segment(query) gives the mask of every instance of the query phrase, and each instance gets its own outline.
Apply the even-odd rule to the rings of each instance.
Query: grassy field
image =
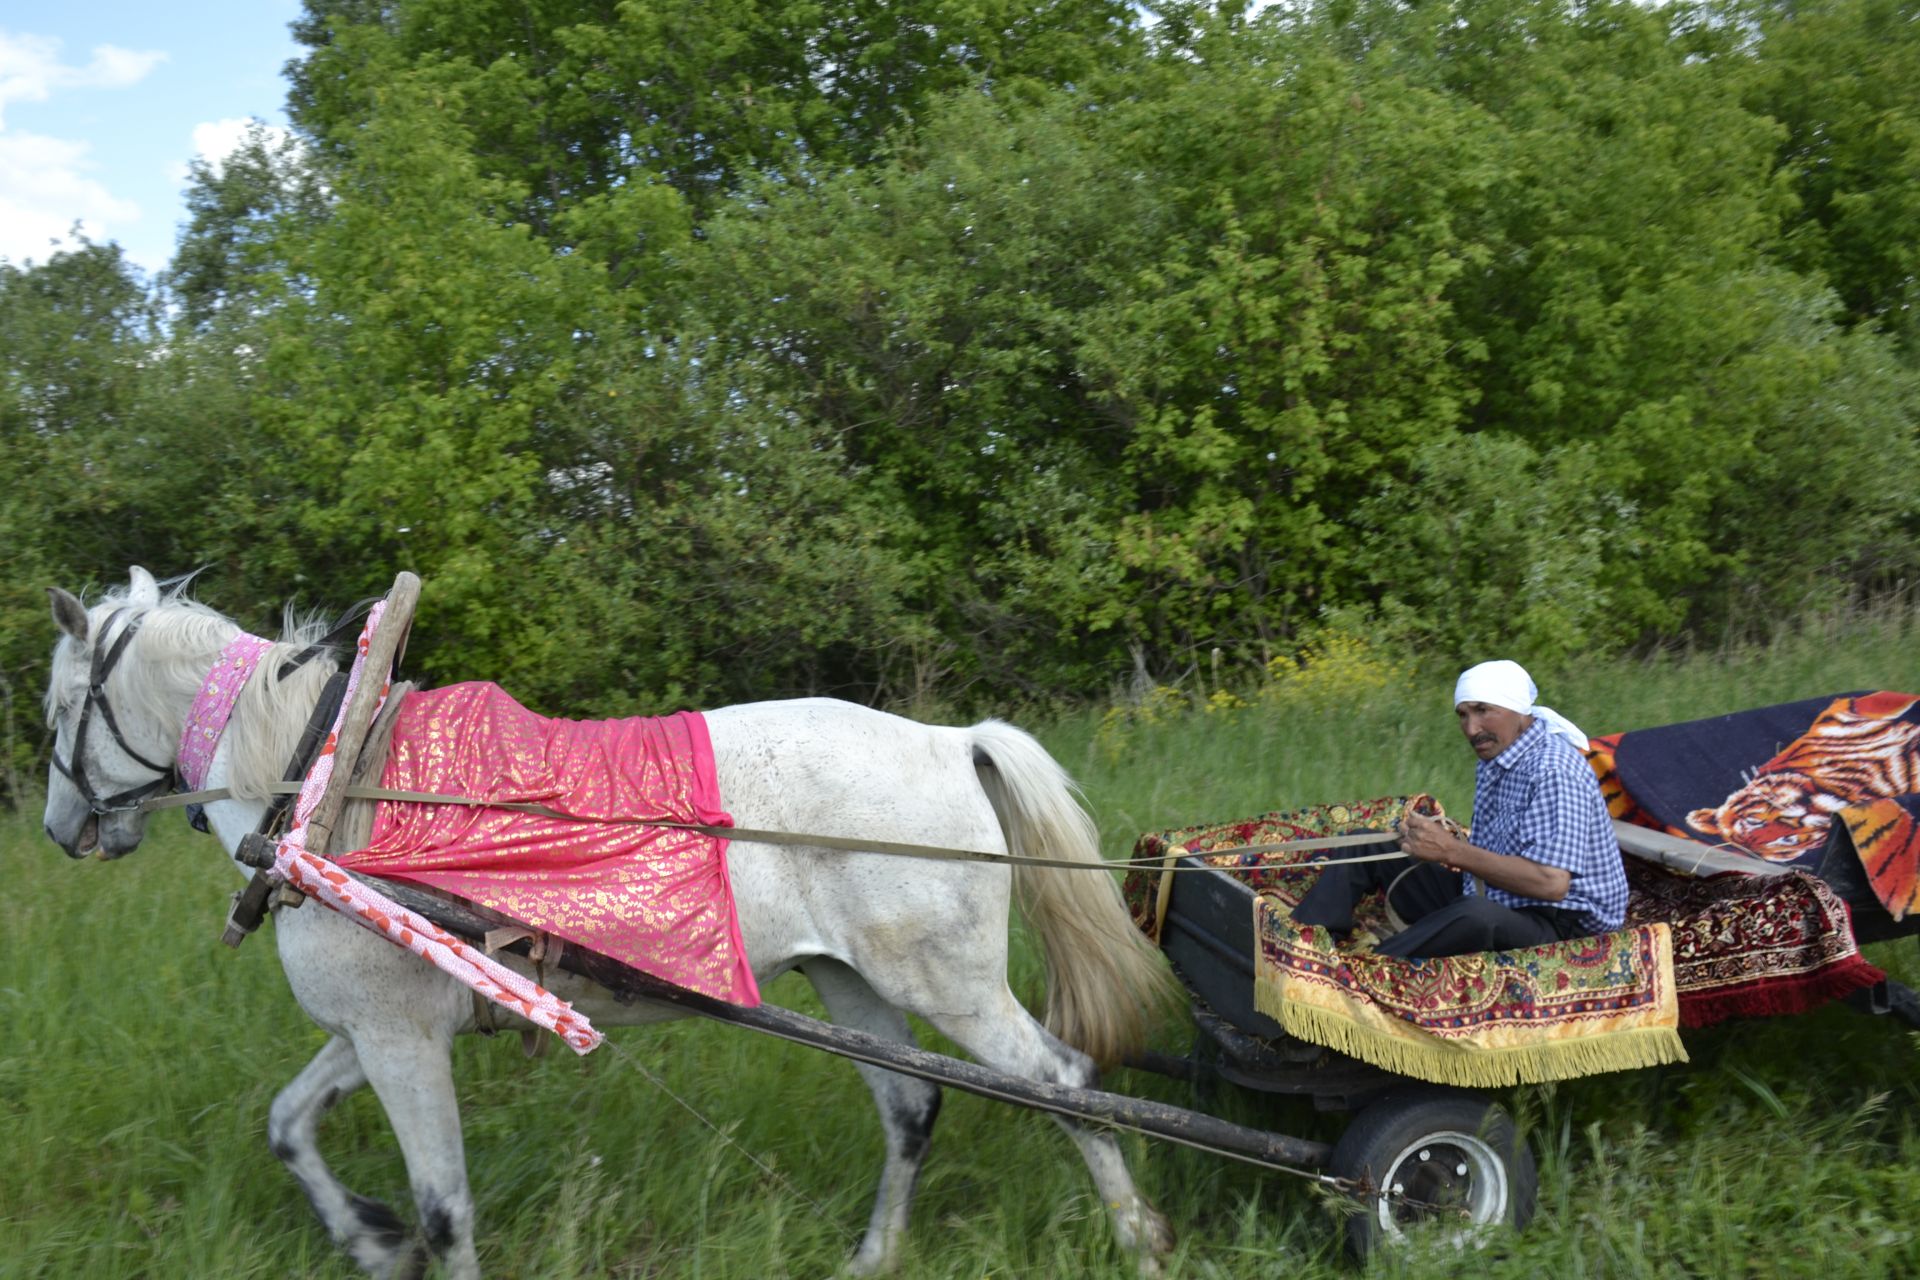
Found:
[[[138,855],[116,864],[66,862],[23,814],[0,828],[0,1277],[350,1277],[264,1141],[267,1102],[323,1041],[288,998],[268,930],[235,953],[217,942],[233,871],[176,816],[163,817]],[[1802,1018],[1738,1023],[1687,1035],[1692,1064],[1514,1091],[1509,1097],[1541,1162],[1541,1204],[1533,1227],[1481,1254],[1380,1260],[1376,1272],[1410,1276],[1902,1276],[1920,1273],[1920,1129],[1914,1036],[1894,1023],[1835,1008]],[[778,1173],[770,1178],[615,1053],[523,1060],[513,1036],[457,1048],[483,1263],[491,1277],[775,1277],[831,1275],[865,1224],[880,1136],[865,1090],[844,1062],[710,1024],[614,1032],[621,1047]],[[1084,782],[1110,854],[1123,854],[1139,832],[1311,802],[1428,789],[1464,814],[1472,763],[1446,708],[1451,673],[1421,675],[1349,653],[1203,713],[1166,694],[1130,715],[1081,715],[1042,728],[1043,739]],[[950,1092],[919,1197],[907,1277],[1131,1276],[1070,1145],[1041,1117]],[[1857,687],[1920,687],[1913,617],[1836,619],[1753,650],[1602,664],[1551,681],[1542,697],[1596,733]],[[1334,1276],[1349,1271],[1336,1249],[1338,1206],[1300,1181],[1129,1138],[1135,1172],[1182,1238],[1167,1271],[1175,1277]],[[348,1184],[408,1210],[404,1170],[370,1094],[344,1103],[322,1133],[326,1150]],[[1339,1118],[1227,1089],[1208,1105],[1243,1123],[1330,1140]],[[1109,1086],[1185,1104],[1184,1084],[1121,1071]],[[1909,982],[1920,980],[1920,955],[1905,941],[1869,953]],[[804,984],[788,977],[769,998],[816,1013]],[[1038,967],[1021,945],[1017,979],[1030,997]],[[1169,1025],[1160,1047],[1183,1052],[1187,1031]]]

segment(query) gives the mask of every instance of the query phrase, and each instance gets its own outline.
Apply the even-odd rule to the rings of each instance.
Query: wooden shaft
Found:
[[[1330,1145],[1238,1125],[1184,1108],[1112,1092],[1034,1081],[848,1028],[837,1027],[773,1005],[745,1008],[659,983],[643,998],[689,1010],[703,1017],[744,1026],[816,1048],[998,1100],[1097,1123],[1111,1122],[1168,1140],[1241,1153],[1263,1163],[1298,1168],[1322,1168],[1330,1161]]]
[[[1323,1168],[1330,1162],[1331,1145],[1245,1127],[1183,1108],[1109,1092],[1034,1081],[852,1029],[839,1027],[769,1004],[750,1009],[676,987],[604,956],[571,946],[563,951],[558,966],[598,984],[623,1002],[644,1001],[668,1005],[698,1016],[747,1028],[983,1096],[1088,1121],[1118,1123],[1167,1140],[1240,1153],[1264,1164],[1297,1168]],[[489,929],[515,923],[498,913],[402,882],[369,878],[372,887],[454,933],[472,940],[482,938]],[[529,944],[521,940],[506,949],[524,952]]]
[[[329,852],[334,828],[347,798],[346,791],[373,718],[373,711],[394,660],[403,645],[414,615],[421,589],[420,578],[404,570],[395,577],[380,623],[371,637],[362,676],[345,710],[335,745],[333,770],[326,788],[309,819],[305,848],[321,857]]]

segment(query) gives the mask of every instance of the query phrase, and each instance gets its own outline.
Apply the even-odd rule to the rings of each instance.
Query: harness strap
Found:
[[[275,788],[276,795],[260,825],[261,832],[268,831],[290,805],[312,764],[345,696],[348,680],[346,672],[336,672],[328,678],[303,730],[292,759],[283,774],[285,788]]]
[[[936,860],[967,861],[1076,870],[1163,869],[1159,859],[1102,860],[1096,863],[897,842],[624,817],[584,817],[535,803],[495,802],[447,794],[398,790],[367,785],[351,785],[343,791],[346,798],[405,803],[448,804],[526,813],[571,822],[645,826],[687,831],[728,841],[778,845],[793,845]],[[1208,850],[1207,856],[1313,850],[1382,843],[1393,838],[1392,833],[1359,833]],[[185,803],[206,803],[231,797],[227,789],[219,789],[166,797],[148,802],[144,807],[155,810]],[[1351,863],[1404,859],[1409,855],[1396,851],[1342,860]],[[1322,863],[1310,862],[1268,871],[1322,870]],[[297,784],[280,784],[272,789],[276,793],[299,790]],[[1167,870],[1216,870],[1210,867],[1175,867]]]
[[[131,758],[143,766],[161,773],[171,773],[171,766],[158,764],[148,760],[128,744],[106,699],[105,682],[144,622],[144,615],[135,614],[107,650],[95,647],[89,682],[89,696],[98,706],[103,720],[113,734],[116,744]],[[123,607],[110,616],[105,627],[111,628],[114,622],[130,611]]]
[[[279,679],[284,681],[300,666],[341,643],[349,636],[356,633],[359,620],[384,597],[375,596],[363,599],[347,609],[324,635],[297,654],[284,661],[279,670]],[[393,676],[398,679],[397,669]]]
[[[253,835],[241,840],[242,861],[249,841],[258,838],[263,844],[278,826],[298,786],[310,768],[345,691],[347,676],[336,672],[325,685],[301,737],[284,771],[282,788],[257,825]],[[258,866],[246,889],[234,893],[222,938],[227,945],[237,947],[263,920],[276,883]],[[184,802],[198,810],[194,796],[214,794],[202,792],[167,798]],[[171,807],[152,802],[154,808]]]

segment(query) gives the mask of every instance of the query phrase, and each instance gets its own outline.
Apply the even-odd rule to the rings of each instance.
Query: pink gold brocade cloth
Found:
[[[743,946],[726,863],[726,840],[687,831],[605,819],[639,819],[726,826],[705,719],[696,713],[594,722],[545,718],[523,708],[495,684],[471,682],[409,695],[400,711],[381,785],[390,789],[465,796],[495,803],[536,803],[588,821],[580,822],[504,809],[389,801],[379,803],[369,847],[335,859],[351,871],[438,888],[684,988],[749,1007],[761,1001]]]

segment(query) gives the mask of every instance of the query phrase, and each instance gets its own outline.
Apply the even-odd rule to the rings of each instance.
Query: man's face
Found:
[[[1462,731],[1479,760],[1492,760],[1504,752],[1531,725],[1532,717],[1494,704],[1469,701],[1457,704],[1456,711]]]

